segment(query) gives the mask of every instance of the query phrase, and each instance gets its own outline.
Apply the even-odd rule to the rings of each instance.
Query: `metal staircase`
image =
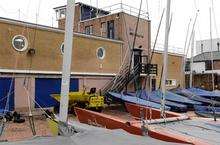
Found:
[[[107,96],[107,93],[111,91],[114,92],[120,92],[124,89],[126,85],[135,79],[140,75],[141,71],[141,65],[139,65],[141,64],[137,65],[132,69],[130,70],[129,66],[130,65],[128,65],[121,70],[117,76],[116,76],[108,83],[102,88],[102,95]]]

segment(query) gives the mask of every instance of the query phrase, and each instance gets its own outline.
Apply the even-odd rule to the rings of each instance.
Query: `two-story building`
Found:
[[[64,50],[63,44],[64,38],[65,10],[65,6],[54,8],[57,13],[59,27],[56,28],[20,21],[4,18],[0,18],[0,95],[0,108],[3,110],[9,97],[9,105],[11,109],[15,109],[28,108],[29,104],[33,107],[49,107],[54,106],[57,102],[51,98],[50,94],[55,93],[60,93],[61,83],[62,55]],[[124,65],[128,64],[129,58],[134,59],[130,55],[133,43],[137,18],[134,14],[128,13],[123,10],[115,13],[97,8],[81,3],[77,3],[75,16],[73,45],[71,74],[70,91],[83,90],[85,87],[88,91],[92,87],[96,87],[98,91],[115,76]],[[149,57],[151,52],[150,45],[150,20],[141,17],[137,33],[137,39],[134,48],[141,48],[145,56]],[[169,53],[168,78],[168,88],[172,88],[182,84],[181,73],[181,69],[182,55],[173,53]],[[163,62],[163,54],[160,50],[155,52],[152,62],[158,65],[158,74],[152,77],[152,88],[156,89],[159,87]]]
[[[212,73],[214,76],[214,83],[215,89],[220,89],[220,51],[216,51],[210,52],[204,52],[193,57],[192,72],[193,78],[192,83],[194,87],[201,87],[208,90],[212,90],[213,89],[212,86]],[[190,60],[188,58],[186,65],[186,80],[187,88],[189,85],[190,65]],[[212,68],[212,61],[213,63],[213,71]],[[213,58],[212,56],[213,54]]]

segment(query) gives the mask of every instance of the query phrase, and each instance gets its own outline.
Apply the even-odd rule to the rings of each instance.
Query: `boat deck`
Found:
[[[164,124],[150,125],[152,126],[149,126],[155,130],[165,130],[172,133],[179,134],[193,137],[191,138],[192,140],[195,138],[201,139],[208,142],[209,144],[218,145],[220,144],[220,137],[219,139],[220,133],[220,121],[214,122],[213,120],[209,119],[202,119],[196,118],[198,119],[180,121],[176,122],[172,122]]]
[[[62,145],[60,144],[67,145],[104,145],[102,144],[109,145],[160,145],[181,145],[177,143],[170,143],[154,139],[149,137],[145,137],[133,135],[126,132],[122,130],[110,130],[102,128],[96,127],[91,126],[74,121],[70,121],[70,122],[79,132],[70,137],[60,137],[62,136],[56,137],[38,137],[30,139],[25,141],[13,142],[3,143],[6,145],[15,145],[13,144],[20,145],[40,145],[44,144],[49,145]]]

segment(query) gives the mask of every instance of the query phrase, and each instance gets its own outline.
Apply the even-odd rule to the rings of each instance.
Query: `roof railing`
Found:
[[[116,3],[118,4],[114,4],[106,7],[100,8],[106,11],[108,11],[112,14],[114,13],[123,12],[137,17],[139,13],[139,9],[132,6],[130,6],[126,4],[120,3]],[[148,20],[149,18],[149,13],[146,11],[141,10],[140,15],[141,18],[146,19]]]

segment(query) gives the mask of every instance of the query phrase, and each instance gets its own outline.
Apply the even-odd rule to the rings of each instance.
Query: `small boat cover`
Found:
[[[206,117],[214,117],[214,112],[216,117],[220,117],[220,107],[206,106],[195,105],[194,107],[195,109],[195,113],[199,115],[199,116]]]
[[[203,97],[200,96],[186,89],[176,88],[171,90],[171,91],[175,93],[186,97],[192,100],[194,100],[202,103],[205,104],[205,105],[214,103],[216,105],[220,105],[220,102],[213,100]]]
[[[166,99],[167,100],[180,103],[188,105],[201,105],[201,103],[196,101],[194,101],[183,96],[173,93],[169,91],[166,91],[165,97]],[[159,90],[155,90],[157,91],[153,91],[151,94],[156,97],[162,98],[162,92]]]
[[[161,108],[161,104],[160,104],[153,102],[142,99],[141,98],[132,96],[127,94],[128,95],[121,93],[109,92],[109,94],[113,97],[117,98],[118,99],[122,99],[120,100],[124,101],[137,104],[146,106],[159,109]],[[165,107],[166,110],[170,110],[170,107],[166,106]]]
[[[161,98],[153,96],[156,94],[152,94],[148,95],[150,94],[145,90],[141,90],[139,91],[138,91],[135,93],[128,92],[127,94],[141,98],[145,100],[150,100],[148,101],[154,102],[160,104],[161,102]],[[165,105],[171,107],[171,111],[185,112],[187,111],[187,107],[186,105],[173,102],[167,100],[165,103]]]
[[[194,93],[199,96],[209,98],[211,98],[215,100],[219,100],[220,98],[220,93],[216,91],[208,91],[203,89],[197,88],[190,88],[186,89]]]

